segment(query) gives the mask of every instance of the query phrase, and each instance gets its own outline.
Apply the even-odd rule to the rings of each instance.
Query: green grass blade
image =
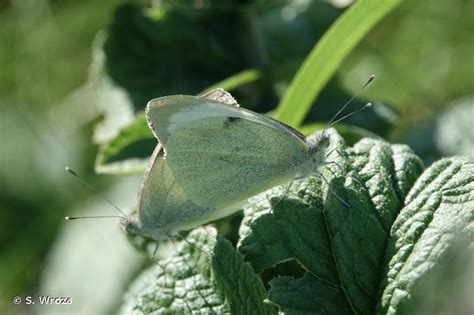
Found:
[[[397,5],[402,1],[400,0],[388,0],[384,1],[370,0],[361,0],[356,3],[345,12],[330,28],[312,50],[295,76],[277,109],[275,118],[288,124],[295,127],[299,127],[309,111],[313,102],[347,55],[376,24]]]

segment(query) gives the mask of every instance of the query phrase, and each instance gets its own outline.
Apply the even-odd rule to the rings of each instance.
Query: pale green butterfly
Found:
[[[124,225],[127,232],[151,238],[158,241],[174,235],[179,231],[191,229],[235,212],[249,198],[272,187],[285,183],[293,179],[313,174],[316,168],[324,163],[329,145],[329,137],[325,132],[308,137],[281,122],[240,107],[229,93],[220,88],[202,96],[193,96],[181,95],[161,97],[150,101],[147,106],[146,113],[148,124],[160,143],[153,153],[143,178],[138,200],[137,213],[127,216]]]

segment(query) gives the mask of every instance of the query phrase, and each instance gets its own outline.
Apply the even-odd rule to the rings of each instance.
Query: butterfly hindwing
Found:
[[[139,222],[141,222],[140,234],[156,239],[160,239],[168,237],[168,235],[177,231],[190,229],[216,219],[229,215],[232,209],[222,209],[210,206],[208,207],[198,205],[192,201],[183,188],[175,179],[164,156],[164,151],[162,146],[158,145],[150,159],[149,165],[143,177],[137,205]]]

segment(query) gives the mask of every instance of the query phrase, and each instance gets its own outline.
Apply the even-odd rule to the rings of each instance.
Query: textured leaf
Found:
[[[330,286],[326,283],[316,278],[308,273],[302,279],[295,279],[288,277],[277,278],[271,281],[271,289],[269,293],[271,301],[279,301],[279,305],[282,311],[286,314],[350,314],[351,310],[342,290]]]
[[[244,261],[243,256],[235,250],[229,242],[219,238],[215,248],[215,255],[212,260],[212,269],[216,279],[218,290],[223,294],[232,314],[276,314],[276,308],[263,302],[266,298],[266,292],[262,282],[256,275],[250,265]]]
[[[415,284],[410,290],[410,299],[397,307],[397,313],[404,314],[424,315],[425,314],[435,315],[454,314],[474,314],[474,303],[472,296],[474,289],[474,249],[472,239],[461,237],[437,262],[436,266],[417,279]]]
[[[281,194],[285,189],[277,188],[254,200],[254,205],[245,209],[246,217],[241,228],[242,239],[239,244],[239,249],[257,270],[268,268],[290,259],[296,260],[308,272],[304,280],[305,285],[320,287],[324,285],[343,292],[345,301],[355,313],[367,313],[375,308],[378,292],[380,274],[390,227],[402,206],[404,193],[414,182],[422,170],[421,162],[407,147],[399,145],[391,145],[380,140],[364,139],[351,148],[346,148],[342,140],[335,132],[331,131],[332,148],[342,153],[344,158],[334,150],[328,160],[335,162],[325,169],[321,169],[324,179],[331,184],[321,191],[322,176],[306,179],[291,187],[287,196],[282,200]],[[291,305],[284,299],[280,289],[272,303],[292,309]],[[269,210],[269,199],[273,204],[273,211]],[[280,251],[277,256],[274,251],[275,247]],[[294,309],[299,310],[295,303]]]
[[[460,236],[467,237],[470,243],[474,241],[474,160],[465,158],[452,158],[441,160],[432,165],[418,180],[407,196],[405,206],[392,226],[386,254],[387,263],[383,281],[381,285],[382,294],[377,313],[400,314],[400,308],[410,301],[411,292],[416,283],[425,275],[438,267],[442,259]]]
[[[254,312],[258,314],[276,314],[276,307],[263,303],[266,298],[266,291],[261,281],[254,272],[248,263],[244,262],[242,255],[235,251],[229,242],[216,236],[216,231],[212,228],[198,228],[189,234],[173,253],[142,274],[132,285],[121,308],[121,314],[147,314],[151,313],[170,314],[188,314],[192,313],[215,314],[231,313],[236,314],[248,314]]]
[[[134,285],[126,304],[122,307],[123,313],[194,313],[272,314],[276,312],[275,305],[286,314],[343,314],[402,313],[407,310],[422,310],[414,306],[413,298],[420,299],[420,287],[430,279],[437,279],[438,266],[446,264],[459,239],[474,243],[473,213],[474,187],[474,161],[461,158],[446,159],[435,164],[422,174],[423,168],[421,161],[407,146],[390,144],[380,140],[364,138],[352,147],[347,147],[341,137],[332,129],[326,131],[330,136],[330,153],[327,158],[328,164],[321,168],[319,174],[300,180],[294,180],[290,186],[276,187],[250,200],[241,225],[237,251],[210,228],[193,230],[178,250],[159,263],[159,268],[149,271]],[[286,268],[291,261],[301,270]]]
[[[147,125],[145,116],[141,113],[133,123],[122,129],[118,135],[108,142],[102,145],[99,150],[96,161],[96,172],[101,173],[140,173],[144,170],[149,157],[157,145],[157,141]]]
[[[152,313],[167,314],[212,313],[223,313],[228,312],[228,307],[222,298],[214,288],[210,265],[211,258],[210,254],[215,243],[215,229],[197,229],[188,236],[186,242],[181,242],[170,256],[160,261],[155,265],[141,274],[134,282],[125,297],[125,301],[121,308],[121,314],[148,314]]]

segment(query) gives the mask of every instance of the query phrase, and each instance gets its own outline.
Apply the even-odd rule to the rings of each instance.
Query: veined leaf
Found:
[[[228,313],[228,306],[223,299],[214,288],[210,265],[211,253],[216,242],[216,233],[213,228],[195,230],[187,237],[187,241],[179,243],[175,251],[168,257],[144,272],[135,280],[125,298],[120,313],[124,314],[189,314],[194,312],[203,313]]]
[[[212,260],[212,269],[214,273],[218,289],[224,297],[232,314],[277,314],[275,307],[265,303],[266,296],[266,292],[262,282],[257,276],[249,264],[244,261],[244,257],[234,249],[228,241],[218,238],[214,251],[214,256]]]
[[[169,314],[189,314],[193,313],[206,314],[277,314],[275,307],[264,302],[266,295],[265,289],[261,281],[248,263],[244,262],[243,256],[235,250],[229,242],[217,236],[215,228],[199,228],[191,232],[171,255],[152,268],[146,271],[135,281],[130,290],[121,309],[121,314],[148,314],[152,313]]]
[[[448,252],[453,251],[459,239],[473,243],[474,195],[474,160],[465,158],[452,158],[439,161],[423,172],[422,161],[405,145],[392,145],[384,141],[366,138],[351,147],[347,146],[334,129],[329,132],[332,153],[327,158],[330,163],[320,169],[320,173],[301,180],[294,180],[289,188],[285,186],[276,187],[251,199],[244,211],[245,216],[240,228],[240,238],[236,250],[210,228],[193,230],[180,249],[159,263],[160,268],[145,273],[145,284],[133,290],[126,309],[137,314],[149,312],[210,312],[238,314],[248,314],[255,310],[259,314],[273,314],[277,312],[274,306],[286,314],[365,314],[380,313],[397,314],[409,308],[412,296],[420,296],[416,288],[437,270],[437,265],[444,263]],[[300,270],[282,269],[289,261],[293,262]],[[187,291],[175,288],[182,288],[187,284]]]
[[[466,158],[451,158],[441,160],[433,164],[419,179],[406,198],[406,204],[392,226],[386,253],[386,266],[384,272],[384,278],[380,287],[382,294],[377,310],[381,314],[395,314],[410,301],[412,291],[417,283],[426,275],[440,268],[440,264],[456,242],[460,234],[468,239],[468,242],[472,244],[474,240],[474,160]]]

